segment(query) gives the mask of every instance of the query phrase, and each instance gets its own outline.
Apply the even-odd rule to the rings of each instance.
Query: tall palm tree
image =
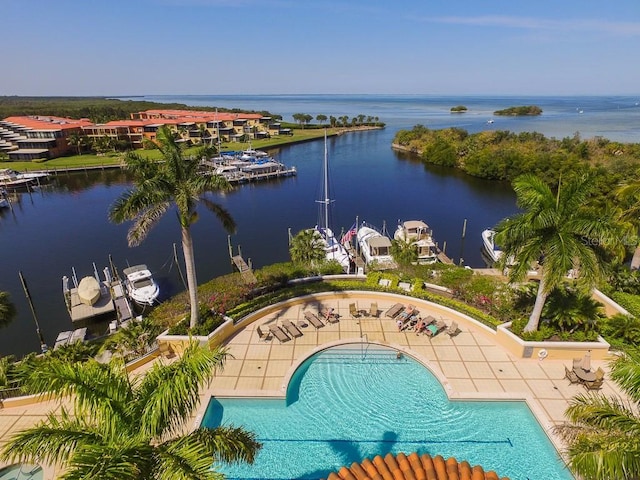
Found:
[[[65,467],[64,479],[144,479],[219,479],[222,475],[211,470],[213,462],[253,462],[260,445],[253,434],[242,429],[228,426],[213,429],[199,428],[187,434],[188,422],[199,401],[199,389],[211,379],[215,371],[222,367],[228,352],[222,349],[210,351],[192,343],[181,358],[171,364],[157,364],[143,376],[130,377],[121,363],[101,364],[95,361],[71,363],[53,359],[40,365],[30,376],[29,382],[35,391],[48,392],[73,399],[73,411],[62,406],[59,415],[51,413],[40,423],[14,435],[2,449],[2,457],[8,460],[35,463],[43,461]]]
[[[17,313],[15,306],[11,301],[10,297],[8,292],[0,291],[0,328],[5,326],[9,324],[15,317]]]
[[[510,280],[519,281],[525,278],[533,263],[542,259],[539,284],[534,307],[524,331],[537,331],[544,304],[550,292],[564,281],[568,271],[573,269],[579,271],[578,286],[588,291],[600,280],[604,278],[604,268],[609,254],[621,256],[625,253],[621,242],[622,228],[610,212],[597,211],[588,205],[594,184],[592,176],[584,175],[564,183],[560,182],[555,193],[541,178],[528,174],[517,178],[513,183],[517,198],[517,203],[523,212],[502,220],[496,228],[496,242],[503,247],[503,259],[513,258],[516,262],[510,269]]]
[[[131,152],[125,157],[126,167],[133,173],[135,187],[122,195],[110,208],[109,219],[116,223],[134,220],[127,237],[129,246],[137,246],[145,239],[150,230],[174,204],[176,208],[181,228],[182,245],[185,262],[191,314],[190,324],[193,328],[198,322],[197,282],[192,238],[190,228],[198,219],[196,207],[199,201],[216,215],[228,232],[235,231],[235,222],[231,216],[222,206],[203,197],[204,192],[218,190],[227,190],[232,187],[223,177],[216,175],[201,175],[198,171],[199,160],[195,158],[185,158],[171,130],[165,126],[158,128],[156,139],[158,147],[162,154],[163,162],[154,162]]]
[[[611,377],[628,397],[628,401],[618,397],[611,397],[601,394],[578,395],[572,399],[565,413],[570,422],[555,428],[557,432],[566,440],[569,446],[567,452],[572,470],[586,480],[608,480],[612,479],[631,480],[640,478],[640,417],[639,413],[640,401],[640,358],[637,352],[619,357],[611,365]]]
[[[290,255],[293,262],[302,265],[312,267],[316,266],[324,261],[326,257],[325,246],[324,242],[320,234],[314,229],[301,230],[291,241],[290,248]]]

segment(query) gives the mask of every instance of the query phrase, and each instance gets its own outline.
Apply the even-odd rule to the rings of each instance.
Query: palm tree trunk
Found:
[[[545,302],[549,294],[546,291],[544,277],[541,277],[538,288],[535,302],[533,310],[531,314],[528,322],[523,331],[526,332],[536,331],[538,328],[540,319]],[[539,272],[543,275],[544,273],[543,271]]]
[[[191,313],[190,320],[190,328],[195,327],[198,323],[198,312],[197,283],[192,238],[189,227],[181,227],[182,237],[182,244],[186,270],[187,284],[189,293],[190,309]]]

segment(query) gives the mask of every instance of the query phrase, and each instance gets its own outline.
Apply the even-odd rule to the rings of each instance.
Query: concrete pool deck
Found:
[[[194,428],[200,424],[211,396],[243,396],[284,397],[288,380],[299,364],[316,351],[338,344],[367,342],[393,347],[423,363],[440,381],[451,400],[525,400],[559,451],[562,444],[552,431],[553,426],[565,421],[564,412],[573,396],[587,392],[583,385],[569,384],[563,367],[571,365],[571,360],[547,358],[519,359],[494,340],[495,332],[466,316],[435,304],[406,296],[361,292],[353,294],[341,292],[323,294],[265,309],[264,315],[259,312],[223,342],[233,357],[227,359],[223,371],[217,373],[210,386],[200,390],[200,405],[187,426]],[[452,337],[442,332],[432,338],[409,331],[398,332],[396,321],[385,316],[386,311],[397,302],[415,305],[423,318],[429,315],[458,323],[460,333]],[[59,410],[59,401],[47,401],[0,409],[0,449],[10,436],[43,420],[49,412]],[[313,326],[301,327],[303,335],[281,344],[276,338],[265,341],[258,336],[257,327],[289,320],[295,324],[304,320],[304,311],[318,313],[318,304],[335,309],[340,321],[333,323],[324,322],[325,326],[316,330]],[[602,367],[606,373],[602,393],[609,395],[621,395],[616,385],[609,379],[607,361],[591,360],[592,370]],[[44,480],[53,480],[59,472],[44,464]],[[358,318],[351,318],[349,306],[353,302],[362,313]],[[368,315],[372,301],[378,304],[378,317]],[[152,362],[135,370],[133,374],[143,374]]]

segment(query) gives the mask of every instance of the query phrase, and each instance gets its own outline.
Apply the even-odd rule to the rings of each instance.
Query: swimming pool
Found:
[[[43,480],[44,476],[42,468],[36,465],[26,464],[16,464],[0,469],[0,480]]]
[[[396,350],[372,345],[359,346],[350,345],[330,348],[313,355],[298,368],[289,385],[286,400],[262,399],[211,399],[202,423],[209,427],[232,424],[255,432],[263,447],[253,465],[225,465],[218,467],[229,479],[318,479],[344,465],[380,454],[416,451],[420,454],[451,456],[516,480],[574,480],[525,402],[450,402],[439,382],[422,364],[406,356],[396,359]]]

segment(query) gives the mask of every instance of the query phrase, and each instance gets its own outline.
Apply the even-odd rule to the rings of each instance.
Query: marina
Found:
[[[450,261],[472,267],[485,267],[481,232],[518,211],[510,184],[478,179],[447,168],[423,165],[416,157],[389,148],[398,129],[421,123],[435,129],[455,125],[472,132],[486,130],[486,117],[496,108],[515,104],[534,104],[542,106],[545,115],[533,118],[496,118],[494,127],[516,131],[536,131],[559,137],[580,131],[583,137],[599,135],[618,141],[636,141],[640,108],[617,109],[618,105],[638,99],[621,97],[604,98],[528,97],[502,99],[491,97],[460,98],[419,96],[288,96],[172,97],[176,101],[272,111],[287,115],[301,111],[345,111],[375,115],[388,125],[382,130],[350,133],[328,138],[332,175],[330,212],[335,235],[339,240],[359,216],[374,225],[398,225],[402,220],[423,219],[434,233],[434,241]],[[12,208],[0,208],[1,291],[8,291],[19,312],[17,318],[1,331],[0,353],[20,355],[41,349],[17,272],[21,269],[29,280],[36,310],[47,313],[40,327],[47,344],[53,345],[59,332],[75,329],[60,291],[60,277],[71,265],[86,266],[110,253],[124,265],[147,264],[166,298],[185,290],[174,259],[173,244],[180,241],[179,225],[171,214],[162,219],[141,246],[129,249],[126,241],[129,224],[112,224],[106,215],[112,202],[130,188],[130,179],[124,170],[97,166],[66,173],[51,173],[46,185],[32,191],[10,192]],[[233,191],[209,196],[229,211],[238,225],[232,237],[234,245],[242,245],[242,255],[255,270],[273,263],[289,261],[288,231],[295,233],[310,226],[310,219],[317,218],[317,200],[323,198],[321,177],[324,148],[322,140],[278,148],[277,160],[286,165],[296,165],[297,176],[237,184]],[[202,207],[198,208],[199,220],[192,229],[199,284],[234,271],[227,248],[227,234],[215,217]],[[449,115],[449,107],[462,102],[470,108],[464,115]],[[586,110],[582,116],[574,113],[578,103]],[[461,235],[466,218],[466,237]]]

